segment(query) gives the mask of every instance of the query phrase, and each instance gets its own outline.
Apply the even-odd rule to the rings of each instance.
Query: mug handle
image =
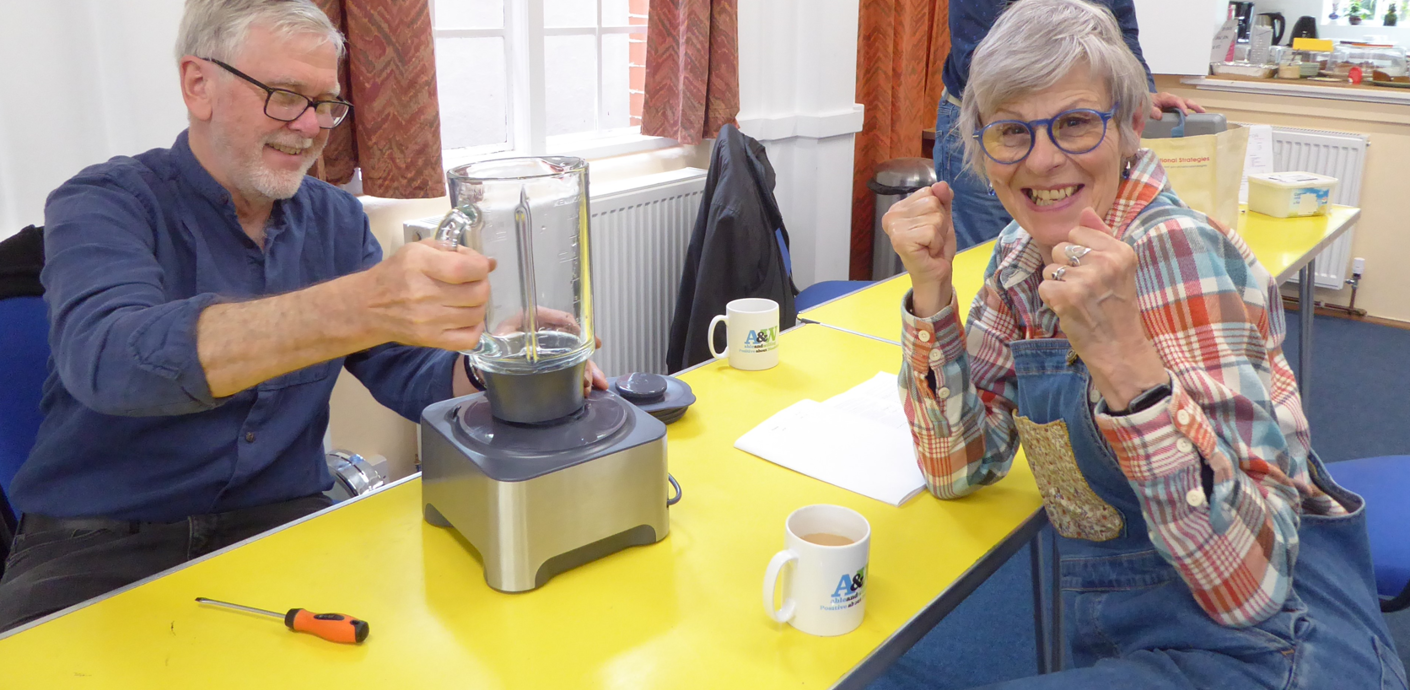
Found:
[[[707,331],[707,340],[709,348],[713,356],[718,359],[728,357],[728,342],[724,352],[717,352],[714,347],[714,336],[717,323],[726,322],[727,332],[728,330],[727,315],[718,315],[713,318]]]
[[[775,610],[773,604],[774,595],[778,577],[784,565],[791,561],[796,562],[799,557],[797,553],[789,550],[785,550],[777,553],[769,563],[763,583],[763,604],[766,611],[773,620],[780,623],[786,623],[793,617],[797,603],[791,598],[785,598],[781,609]]]

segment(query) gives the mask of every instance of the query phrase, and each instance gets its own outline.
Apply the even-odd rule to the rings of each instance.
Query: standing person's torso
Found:
[[[949,5],[950,52],[943,67],[942,78],[948,92],[958,98],[962,97],[968,81],[971,61],[975,50],[988,33],[998,18],[1009,5],[1018,0],[952,0]],[[1107,7],[1115,14],[1124,32],[1128,29],[1128,22],[1134,29],[1134,12],[1132,0],[1092,0],[1097,4]],[[1144,60],[1136,44],[1133,50],[1144,66]],[[1128,39],[1129,46],[1133,39]]]
[[[10,489],[17,510],[55,516],[102,516],[134,520],[167,521],[284,500],[325,490],[329,483],[322,448],[331,391],[343,359],[339,358],[280,376],[221,400],[207,409],[149,416],[124,416],[97,412],[75,398],[57,372],[55,360],[67,356],[51,332],[52,354],[42,404],[45,418],[32,453]],[[308,177],[293,198],[276,203],[267,225],[264,248],[256,245],[242,230],[228,193],[198,164],[183,133],[171,149],[159,149],[90,167],[64,185],[85,184],[104,193],[82,214],[67,214],[68,221],[50,227],[49,253],[83,248],[84,235],[106,231],[90,219],[106,212],[105,203],[130,208],[147,226],[124,228],[142,241],[127,243],[110,270],[155,274],[166,304],[130,308],[160,309],[204,294],[226,302],[289,292],[359,270],[367,259],[366,217],[354,196]],[[86,278],[71,267],[56,268],[52,258],[43,276],[52,296],[54,281],[69,281],[62,295],[81,291]],[[54,297],[49,300],[51,326],[60,310],[71,310],[77,300]],[[159,335],[175,341],[188,337],[193,352],[194,332]],[[108,342],[104,348],[133,348],[132,343]],[[127,306],[117,303],[103,306],[117,312]]]

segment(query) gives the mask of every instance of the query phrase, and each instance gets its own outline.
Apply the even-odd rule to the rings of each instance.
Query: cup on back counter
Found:
[[[768,565],[763,584],[763,604],[768,615],[778,623],[787,623],[805,633],[821,636],[836,636],[850,632],[860,625],[864,614],[870,535],[870,526],[866,519],[856,511],[840,506],[820,504],[799,508],[785,522],[785,549],[776,554]],[[782,609],[774,606],[775,592],[781,573],[784,577]]]
[[[711,352],[715,358],[728,358],[731,367],[743,370],[762,370],[772,368],[778,364],[779,306],[774,300],[763,298],[747,298],[733,300],[726,304],[726,315],[718,315],[713,318],[707,331],[707,337]],[[720,352],[715,349],[714,336],[716,325],[722,322],[726,324],[726,351]]]

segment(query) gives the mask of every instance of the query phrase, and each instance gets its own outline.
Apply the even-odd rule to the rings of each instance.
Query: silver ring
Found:
[[[1064,275],[1067,271],[1067,267],[1058,267],[1054,272],[1051,277],[1051,279],[1060,282],[1064,280]]]
[[[1078,245],[1070,245],[1065,248],[1065,254],[1070,265],[1074,267],[1080,266],[1080,259],[1092,251],[1091,248]]]

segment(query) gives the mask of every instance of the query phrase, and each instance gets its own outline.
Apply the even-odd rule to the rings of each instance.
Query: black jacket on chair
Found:
[[[715,143],[702,202],[690,240],[670,332],[667,356],[668,371],[675,372],[711,358],[706,332],[713,317],[724,314],[727,302],[743,298],[769,298],[780,304],[780,331],[796,324],[795,289],[775,232],[780,232],[785,247],[789,240],[773,192],[776,177],[761,143],[739,132],[733,125],[724,126]],[[719,329],[716,344],[724,345],[724,329]]]
[[[42,296],[44,292],[40,277],[44,262],[43,228],[30,225],[15,235],[0,242],[0,299],[29,296]]]

